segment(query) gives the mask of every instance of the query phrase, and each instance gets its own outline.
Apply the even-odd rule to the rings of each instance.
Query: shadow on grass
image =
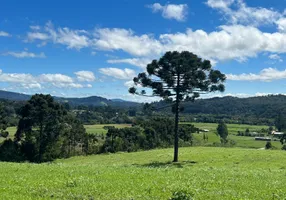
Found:
[[[179,168],[183,168],[185,166],[193,166],[191,165],[198,163],[195,161],[183,161],[175,163],[173,162],[160,162],[154,161],[156,162],[153,162],[145,164],[134,164],[132,165],[138,167],[155,168],[165,168],[170,167]]]

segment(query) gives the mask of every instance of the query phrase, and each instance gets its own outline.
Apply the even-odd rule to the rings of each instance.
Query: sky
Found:
[[[227,78],[225,92],[208,94],[203,98],[228,95],[240,97],[257,96],[272,94],[286,94],[286,8],[286,0],[280,0],[271,1],[267,0],[254,1],[250,0],[178,0],[174,1],[126,0],[115,0],[95,1],[89,0],[73,1],[2,0],[0,8],[0,90],[4,90],[28,94],[43,93],[55,96],[73,97],[102,96],[110,99],[115,98],[141,102],[154,100],[128,94],[128,87],[132,86],[132,79],[139,73],[145,71],[146,65],[154,59],[158,59],[167,51],[189,51],[211,61],[213,68],[225,73]]]

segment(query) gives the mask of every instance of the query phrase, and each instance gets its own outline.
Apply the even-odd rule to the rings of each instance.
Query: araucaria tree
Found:
[[[204,60],[192,53],[186,51],[180,52],[175,51],[173,52],[168,52],[158,60],[154,60],[149,64],[147,66],[147,72],[139,73],[138,76],[133,79],[135,86],[128,89],[130,93],[145,96],[157,96],[169,101],[172,101],[173,105],[173,110],[175,114],[174,146],[174,158],[173,162],[178,162],[178,156],[179,140],[178,129],[180,106],[180,102],[185,101],[194,100],[202,94],[218,91],[223,92],[225,88],[223,83],[227,77],[218,70],[213,70],[209,60]],[[148,90],[144,90],[138,91],[137,85],[146,88],[151,88]],[[149,91],[153,93],[148,94]]]
[[[85,130],[82,124],[65,110],[62,105],[54,101],[54,99],[49,95],[37,94],[32,96],[30,100],[22,107],[19,113],[20,118],[16,134],[15,135],[15,141],[20,147],[23,154],[29,161],[36,162],[41,162],[50,161],[57,158],[64,157],[68,157],[76,154],[75,150],[83,146],[87,135]],[[82,153],[83,148],[79,149]]]

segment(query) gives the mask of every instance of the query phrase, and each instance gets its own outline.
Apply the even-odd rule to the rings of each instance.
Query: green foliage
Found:
[[[227,143],[228,131],[227,125],[222,121],[218,124],[217,131],[217,133],[220,137],[221,138],[221,142],[224,144]]]
[[[127,128],[123,128],[119,129],[112,126],[107,127],[108,131],[106,135],[106,139],[103,146],[103,152],[109,152],[128,151],[126,152],[136,151],[141,149],[146,150],[163,147],[168,147],[172,145],[174,141],[174,136],[171,134],[174,129],[174,125],[173,121],[167,118],[155,117],[149,119],[151,120],[140,121],[140,123],[133,127]],[[198,130],[197,128],[190,124],[184,124],[179,126],[179,137],[182,142],[188,144],[192,144],[192,134]]]
[[[152,90],[152,94],[148,95],[145,89],[138,92],[136,87],[131,87],[129,90],[130,93],[144,96],[157,96],[162,98],[167,101],[175,103],[172,106],[172,110],[175,114],[174,141],[174,162],[178,162],[179,132],[178,134],[179,113],[183,110],[180,104],[183,101],[193,101],[201,95],[199,94],[218,91],[224,91],[225,88],[223,83],[227,77],[218,70],[213,70],[210,61],[206,60],[203,60],[194,54],[186,51],[180,52],[175,51],[173,52],[167,52],[158,60],[154,60],[149,64],[147,66],[147,72],[139,73],[138,76],[133,79],[135,86],[141,86],[144,88],[148,88]]]
[[[32,162],[41,162],[50,161],[62,157],[67,157],[84,153],[86,149],[86,133],[82,124],[65,110],[61,104],[56,103],[50,95],[35,94],[19,111],[20,118],[15,136],[15,145],[21,152],[23,159],[26,159]],[[12,156],[10,160],[13,160]]]
[[[265,147],[265,149],[272,149],[273,147],[271,142],[269,141],[267,141]]]
[[[171,200],[192,200],[193,198],[193,196],[194,194],[187,191],[181,190],[177,191],[175,191],[170,199]]]

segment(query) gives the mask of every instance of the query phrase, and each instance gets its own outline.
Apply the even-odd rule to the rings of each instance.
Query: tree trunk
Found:
[[[179,116],[179,105],[180,101],[179,98],[179,94],[180,90],[179,92],[180,75],[178,75],[177,82],[176,100],[175,109],[175,127],[174,148],[174,158],[173,162],[178,162],[178,157],[179,141],[178,132]]]

